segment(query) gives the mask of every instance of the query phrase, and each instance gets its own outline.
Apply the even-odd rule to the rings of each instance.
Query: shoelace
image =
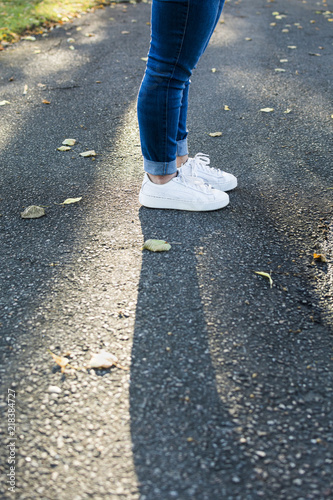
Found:
[[[197,169],[199,168],[203,171],[207,173],[211,173],[214,172],[214,174],[219,175],[223,175],[222,171],[213,167],[210,167],[210,161],[209,156],[203,153],[197,153],[194,158],[193,157],[190,161],[190,165],[192,170],[192,175],[196,177],[197,175]]]
[[[195,180],[192,178],[187,177],[181,170],[178,170],[178,175],[174,178],[179,182],[185,185],[186,186],[193,186],[193,183],[197,189],[205,193],[207,193],[211,192],[211,187],[209,184],[205,183],[199,178]]]

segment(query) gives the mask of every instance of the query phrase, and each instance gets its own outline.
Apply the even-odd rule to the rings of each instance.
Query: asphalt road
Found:
[[[0,99],[11,103],[0,106],[1,232],[0,272],[1,358],[1,479],[2,499],[255,500],[325,500],[333,497],[332,470],[332,367],[333,289],[331,220],[333,200],[332,144],[332,19],[327,2],[288,0],[231,1],[227,4],[211,43],[193,75],[189,120],[191,155],[201,151],[210,154],[212,164],[239,176],[239,186],[231,195],[230,207],[212,213],[190,213],[140,208],[138,195],[143,175],[135,105],[149,43],[150,4],[120,4],[88,14],[33,41],[24,40],[0,53]],[[76,370],[68,368],[63,375],[48,351],[67,357],[74,367],[86,366],[92,354],[104,349],[116,355],[123,368]],[[155,254],[140,250],[147,238],[166,239],[173,245],[169,253]],[[34,220],[20,219],[22,209],[33,204],[45,206],[46,216]],[[67,153],[56,150],[67,137],[78,140]],[[15,429],[10,436],[7,417],[14,414],[13,394],[15,398]],[[66,198],[83,197],[77,204],[60,205]],[[95,149],[96,158],[83,158],[78,153]],[[326,262],[312,259],[314,253],[325,255]],[[16,493],[8,490],[11,472]],[[266,278],[254,272],[270,273],[273,285]],[[221,138],[208,136],[221,130]],[[9,457],[15,458],[10,470]]]

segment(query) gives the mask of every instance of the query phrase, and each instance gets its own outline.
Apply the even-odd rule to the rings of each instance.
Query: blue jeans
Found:
[[[222,11],[224,0],[153,0],[152,4],[151,27],[151,40],[146,71],[139,91],[137,107],[142,152],[144,160],[144,171],[154,175],[165,175],[175,173],[177,169],[176,157],[188,154],[187,143],[187,137],[188,133],[186,124],[190,78],[193,70],[208,44]]]

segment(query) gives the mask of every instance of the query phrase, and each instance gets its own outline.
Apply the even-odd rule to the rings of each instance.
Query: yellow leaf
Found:
[[[264,272],[260,272],[254,271],[256,275],[257,274],[263,276],[269,279],[270,286],[272,289],[273,281],[271,277],[270,274]]]
[[[62,205],[66,205],[75,203],[79,202],[82,198],[83,197],[79,197],[77,198],[70,198],[66,199],[63,203],[60,204]]]
[[[35,218],[39,218],[45,215],[45,211],[43,207],[33,205],[28,207],[21,213],[21,217],[24,218],[31,219]]]
[[[0,102],[0,106],[5,106],[3,105],[11,104],[9,101],[5,100],[1,101]]]
[[[322,262],[326,263],[327,261],[326,256],[323,254],[319,254],[315,253],[314,252],[313,257],[316,260],[320,260]]]
[[[275,72],[285,72],[286,70],[282,68],[275,68]]]
[[[213,73],[217,72],[216,71],[216,68],[212,68],[211,71]]]
[[[291,113],[292,110],[288,108],[284,111],[284,114],[288,114]]]
[[[289,49],[297,49],[297,46],[288,46]]]
[[[58,151],[62,151],[62,152],[71,150],[72,149],[68,146],[61,146],[57,148]]]
[[[50,104],[50,101],[49,101],[45,99],[43,99],[42,102],[44,104]]]
[[[79,154],[79,155],[83,157],[87,157],[96,156],[96,152],[93,150],[88,150],[90,151],[83,152]]]
[[[171,249],[171,245],[164,240],[149,239],[147,240],[146,240],[142,248],[153,252],[159,252],[168,251]]]
[[[67,358],[56,355],[49,350],[50,353],[55,362],[61,367],[61,373],[64,373],[65,371],[66,366],[69,364],[69,360]]]
[[[62,144],[67,146],[71,146],[75,145],[76,141],[75,139],[65,139],[62,143]]]
[[[224,105],[224,109],[225,111],[229,111],[230,109],[228,105]]]
[[[260,109],[261,112],[265,112],[266,113],[274,111],[274,108],[267,108],[269,107]]]
[[[145,62],[149,61],[148,60],[148,57],[141,57],[141,60]]]
[[[248,37],[246,37],[245,40],[248,41],[252,41],[252,38]]]
[[[212,132],[208,134],[210,135],[208,136],[214,137],[218,137],[222,136],[222,132]]]

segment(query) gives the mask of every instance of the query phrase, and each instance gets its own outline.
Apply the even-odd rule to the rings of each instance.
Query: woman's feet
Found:
[[[214,188],[204,182],[198,177],[189,177],[182,172],[183,166],[178,172],[177,176],[172,178],[169,182],[162,184],[157,184],[151,181],[147,173],[145,174],[139,197],[140,203],[144,206],[150,208],[171,209],[193,211],[210,211],[219,209],[228,205],[229,201],[229,196],[224,192]]]
[[[182,165],[180,169],[186,177],[199,178],[216,189],[223,191],[229,191],[237,187],[237,178],[231,174],[215,168],[210,167],[210,161],[209,156],[199,152],[194,158],[190,158]]]

